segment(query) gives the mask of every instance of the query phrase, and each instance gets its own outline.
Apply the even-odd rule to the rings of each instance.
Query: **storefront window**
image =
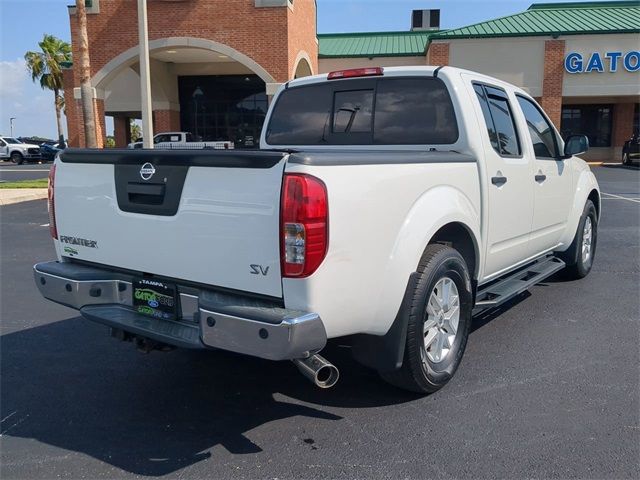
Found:
[[[612,119],[612,105],[565,105],[562,109],[562,113],[561,134],[564,139],[571,135],[579,134],[586,135],[589,139],[590,147],[611,147]]]
[[[264,83],[257,75],[227,75],[223,76],[187,76],[179,77],[179,93],[181,112],[181,128],[206,141],[233,141],[236,148],[257,148],[262,127],[268,107]]]

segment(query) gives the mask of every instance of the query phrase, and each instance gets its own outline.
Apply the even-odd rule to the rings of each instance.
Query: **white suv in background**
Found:
[[[0,136],[0,160],[10,160],[14,163],[21,164],[25,161],[33,160],[37,161],[41,160],[41,150],[39,146],[34,144],[26,144],[13,137]]]

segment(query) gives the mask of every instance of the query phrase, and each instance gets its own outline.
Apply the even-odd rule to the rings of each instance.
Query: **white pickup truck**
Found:
[[[416,392],[433,392],[447,383],[459,366],[466,345],[473,313],[499,305],[559,270],[576,279],[588,275],[594,260],[600,211],[599,185],[586,163],[574,156],[588,149],[587,137],[575,136],[564,142],[543,111],[526,92],[497,79],[447,66],[350,70],[293,80],[282,87],[272,102],[257,151],[98,151],[66,149],[51,170],[49,196],[51,228],[59,260],[34,266],[35,283],[46,298],[79,310],[85,318],[110,326],[116,338],[135,341],[143,351],[170,346],[223,349],[273,360],[291,360],[319,387],[330,387],[338,378],[338,368],[318,354],[332,338],[351,343],[354,359],[372,368],[390,383]]]
[[[13,137],[0,136],[0,160],[10,160],[14,163],[18,164],[22,164],[26,161],[39,161],[42,159],[42,155],[40,146],[33,144],[28,144],[24,143],[20,140]]]
[[[153,139],[154,148],[159,149],[218,149],[222,150],[229,149],[234,149],[234,143],[231,141],[203,141],[197,140],[193,134],[188,132],[163,132],[155,135]],[[137,141],[127,145],[127,148],[134,149],[139,149],[143,148],[143,141]]]

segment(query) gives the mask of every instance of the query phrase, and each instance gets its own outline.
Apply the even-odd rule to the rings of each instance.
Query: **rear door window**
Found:
[[[483,85],[474,84],[473,86],[477,96],[480,104],[487,129],[490,142],[493,148],[500,154],[500,151],[497,139],[495,128],[489,107],[489,105]]]
[[[335,145],[422,145],[455,143],[458,138],[458,126],[452,102],[445,84],[439,79],[428,77],[408,78],[376,78],[336,81],[288,89],[281,94],[274,108],[266,135],[269,145],[316,145],[320,144]]]
[[[498,88],[485,85],[474,84],[474,88],[478,96],[484,115],[492,145],[501,156],[508,157],[516,157],[521,156],[521,150],[518,136],[509,101],[505,91]],[[478,94],[479,90],[483,91],[483,95]],[[488,106],[488,117],[487,114],[487,104]]]

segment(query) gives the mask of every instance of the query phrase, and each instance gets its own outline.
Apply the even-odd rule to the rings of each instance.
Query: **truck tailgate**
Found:
[[[280,194],[286,154],[278,152],[236,151],[163,151],[119,150],[109,151],[67,150],[57,163],[55,178],[55,207],[60,253],[64,256],[141,272],[275,297],[282,297],[279,238]]]

